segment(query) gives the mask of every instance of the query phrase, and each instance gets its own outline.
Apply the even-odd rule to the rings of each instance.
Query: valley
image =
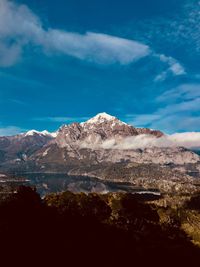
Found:
[[[133,187],[142,188],[146,190],[153,189],[157,190],[162,194],[191,194],[199,191],[200,167],[200,155],[187,148],[181,147],[173,141],[169,141],[169,137],[160,131],[146,128],[137,128],[127,124],[110,115],[105,113],[101,113],[85,122],[66,125],[61,126],[56,132],[52,133],[45,131],[40,132],[33,130],[21,135],[0,137],[0,171],[3,173],[23,173],[28,175],[29,173],[38,174],[39,177],[54,173],[57,178],[61,173],[70,177],[82,177],[86,184],[89,176],[91,180],[91,185],[88,184],[88,192],[93,189],[93,179],[98,179],[97,191],[112,190],[106,187],[105,183],[126,183]],[[58,186],[62,190],[69,188],[65,186]],[[70,185],[71,190],[75,190],[76,186]],[[34,184],[37,179],[37,175],[33,180]],[[44,185],[48,193],[48,185]],[[63,179],[63,183],[70,184]]]
[[[153,263],[155,250],[159,252],[161,261],[167,250],[169,265],[176,259],[179,263],[183,261],[191,264],[191,256],[195,263],[199,256],[200,242],[199,228],[200,214],[200,156],[190,149],[171,142],[166,142],[169,137],[160,131],[136,128],[121,121],[116,118],[105,113],[100,113],[88,121],[61,126],[58,131],[51,133],[46,131],[40,132],[33,130],[20,135],[0,137],[0,210],[4,217],[0,224],[4,225],[5,220],[9,231],[1,232],[5,243],[7,239],[12,241],[13,235],[19,239],[17,228],[21,229],[22,233],[28,232],[32,239],[31,246],[36,242],[35,237],[45,235],[43,250],[49,251],[52,238],[57,245],[52,245],[54,255],[59,255],[63,248],[68,248],[72,255],[90,249],[96,256],[92,243],[99,250],[105,247],[104,254],[108,251],[115,253],[117,250],[120,256],[113,259],[116,267],[118,260],[129,261],[132,254],[132,246],[136,249],[134,252],[135,260],[141,263],[141,255],[148,255],[148,260],[144,259],[142,263]],[[86,250],[81,246],[77,248],[83,237],[88,240]],[[75,241],[76,249],[71,251],[71,247],[68,243],[63,246],[65,238],[72,245]],[[27,236],[23,233],[21,246],[25,249],[23,243]],[[48,237],[48,231],[52,232],[54,237]],[[116,246],[117,240],[125,244]],[[13,218],[18,221],[17,225],[12,223]],[[33,236],[30,230],[29,226],[35,231]],[[185,258],[181,255],[185,250]],[[30,220],[25,214],[29,214]],[[106,258],[111,259],[107,254]],[[131,254],[127,255],[128,250]]]

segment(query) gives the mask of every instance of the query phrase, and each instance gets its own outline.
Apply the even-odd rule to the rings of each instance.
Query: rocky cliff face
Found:
[[[10,162],[17,162],[27,160],[29,156],[30,156],[34,153],[40,149],[51,140],[54,138],[51,135],[46,132],[40,133],[36,131],[29,131],[29,132],[22,134],[21,134],[14,136],[0,137],[0,164],[2,164],[5,162],[9,163]]]
[[[127,162],[163,164],[171,164],[182,165],[190,163],[194,164],[200,161],[200,157],[198,155],[187,149],[179,147],[146,147],[139,149],[130,149],[127,144],[132,137],[138,137],[142,135],[148,136],[151,138],[157,139],[165,135],[162,132],[143,128],[136,128],[121,121],[114,117],[104,113],[101,113],[91,119],[82,123],[74,123],[70,125],[65,125],[60,128],[56,137],[35,155],[37,159],[50,160],[52,161],[56,150],[57,157],[60,153],[59,160],[65,162],[69,162],[75,160],[89,162],[92,164],[97,164],[103,162],[117,163],[118,162]],[[120,145],[127,139],[126,146],[122,149]],[[134,142],[138,142],[136,138]]]
[[[163,133],[159,131],[143,128],[136,128],[121,121],[116,118],[105,113],[101,113],[91,119],[82,123],[73,123],[69,125],[63,125],[54,136],[46,132],[41,133],[33,131],[24,134],[11,137],[0,137],[0,152],[1,162],[0,169],[27,171],[50,172],[67,172],[73,174],[95,176],[102,179],[126,181],[140,185],[153,186],[157,183],[159,184],[158,188],[166,188],[170,187],[181,188],[185,183],[190,184],[194,173],[196,178],[200,177],[200,156],[183,147],[169,146],[148,146],[148,140],[159,140],[165,137]],[[130,142],[137,143],[143,135],[146,138],[147,146],[139,148],[132,148],[135,146],[129,146]]]
[[[57,136],[55,140],[56,144],[61,147],[69,147],[67,148],[76,147],[89,147],[94,149],[99,147],[106,141],[114,140],[114,142],[119,142],[123,139],[128,137],[137,136],[143,134],[150,135],[156,137],[160,137],[164,135],[163,133],[159,131],[142,128],[136,128],[121,121],[116,118],[105,113],[100,113],[93,118],[85,122],[81,123],[74,123],[70,125],[65,125],[60,128]]]

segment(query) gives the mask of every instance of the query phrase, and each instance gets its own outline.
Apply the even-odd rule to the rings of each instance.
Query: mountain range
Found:
[[[8,136],[0,137],[0,171],[5,172],[60,172],[78,175],[93,176],[102,179],[125,182],[129,182],[136,185],[148,187],[155,187],[164,192],[172,189],[176,191],[180,189],[187,191],[195,188],[195,184],[200,174],[200,159],[199,155],[188,149],[177,144],[161,131],[144,128],[137,128],[123,122],[113,116],[103,113],[99,113],[94,117],[85,122],[66,125],[61,126],[56,133],[50,133],[46,131],[40,132],[34,130],[14,136]]]

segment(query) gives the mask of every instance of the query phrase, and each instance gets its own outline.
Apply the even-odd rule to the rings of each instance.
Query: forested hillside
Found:
[[[1,240],[0,255],[2,262],[13,263],[16,267],[18,263],[28,266],[33,263],[45,266],[48,264],[54,264],[54,266],[146,266],[147,265],[162,266],[166,263],[173,267],[176,262],[179,266],[196,266],[194,261],[200,260],[200,251],[198,247],[193,244],[188,236],[181,228],[181,222],[187,209],[196,209],[200,207],[198,197],[184,204],[186,207],[176,211],[168,206],[164,207],[155,204],[157,200],[147,197],[129,194],[115,193],[111,193],[103,195],[91,194],[74,194],[70,192],[48,195],[42,200],[33,188],[21,186],[16,193],[1,201],[0,208],[0,230]]]

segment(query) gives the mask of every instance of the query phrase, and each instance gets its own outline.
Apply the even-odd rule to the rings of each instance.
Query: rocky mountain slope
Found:
[[[175,186],[177,182],[182,184],[187,183],[189,184],[200,176],[200,156],[186,148],[168,145],[162,146],[159,142],[166,136],[162,132],[145,128],[136,128],[121,121],[116,118],[105,113],[100,113],[88,121],[80,123],[73,123],[69,125],[63,125],[55,134],[51,134],[44,132],[31,131],[27,133],[10,137],[0,137],[0,169],[14,171],[55,172],[63,172],[73,174],[93,176],[103,179],[125,181],[141,185],[143,180],[143,186],[155,186],[156,182],[162,181],[162,185],[157,186],[165,191],[168,184],[172,183],[171,186]],[[140,145],[145,139],[145,147]]]
[[[40,132],[32,130],[33,131],[28,131],[27,133],[21,134],[14,136],[10,136],[0,137],[0,160],[1,164],[4,163],[13,163],[22,161],[26,161],[28,158],[30,156],[41,148],[54,138],[51,134],[46,131],[42,132]]]
[[[132,162],[148,164],[150,163],[159,164],[169,164],[184,165],[189,163],[194,164],[200,161],[200,157],[195,153],[183,147],[151,146],[133,149],[128,145],[132,142],[138,143],[136,142],[143,136],[156,140],[160,139],[165,135],[161,132],[155,130],[136,128],[121,121],[116,118],[105,113],[101,113],[93,118],[83,123],[74,123],[69,125],[65,125],[60,128],[55,139],[54,139],[33,155],[36,161],[53,161],[53,157],[56,161],[69,163],[70,161],[88,162],[91,164],[98,164],[104,162],[112,163],[127,162],[127,163]]]
[[[79,147],[83,148],[84,147],[88,148],[95,149],[100,147],[107,148],[105,142],[114,141],[115,143],[120,141],[125,138],[136,136],[143,134],[150,135],[155,137],[159,137],[164,136],[162,132],[145,128],[144,129],[140,128],[136,128],[121,121],[116,118],[105,113],[100,113],[93,118],[85,122],[81,123],[74,123],[70,125],[65,125],[59,129],[58,134],[55,141],[59,147],[68,147],[66,148],[75,147]],[[109,143],[106,144],[109,146]]]

